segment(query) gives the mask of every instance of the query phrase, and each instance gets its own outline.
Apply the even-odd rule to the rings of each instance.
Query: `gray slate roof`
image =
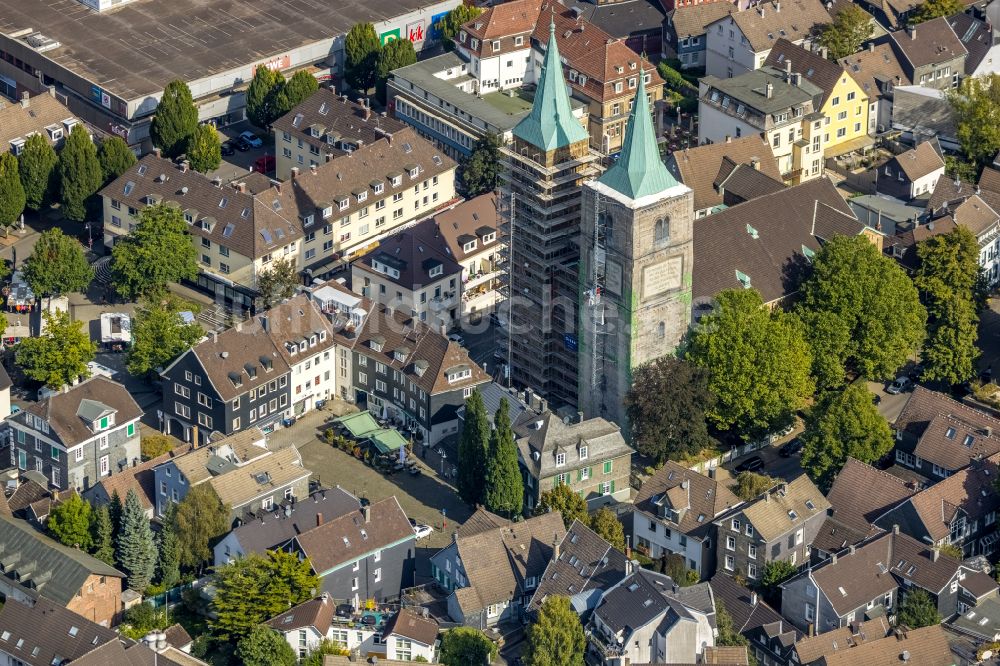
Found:
[[[292,514],[286,517],[283,506],[271,513],[267,513],[234,529],[233,533],[246,553],[260,553],[288,542],[295,536],[316,526],[318,513],[328,521],[356,510],[361,506],[358,499],[341,488],[336,488],[314,492],[309,497],[290,505]]]
[[[686,607],[695,609],[712,616],[715,611],[715,603],[708,582],[684,588],[677,587],[669,576],[641,568],[604,594],[594,614],[615,633],[624,632],[627,640],[629,634],[660,618],[663,614],[672,612],[678,617],[691,617]]]
[[[581,423],[565,424],[560,417],[549,410],[540,416],[531,411],[526,411],[512,424],[522,460],[536,478],[545,478],[557,472],[599,463],[604,460],[632,453],[633,449],[625,441],[617,425],[599,417],[586,420]],[[565,453],[566,465],[556,468],[556,453]],[[580,460],[580,445],[587,446],[587,459]],[[539,453],[539,459],[535,460],[534,452]]]
[[[732,98],[766,114],[778,113],[787,109],[819,98],[823,94],[823,90],[806,80],[798,86],[785,82],[783,72],[772,67],[763,67],[732,78],[725,79],[709,76],[702,78],[701,82],[711,88],[717,89]],[[773,85],[773,92],[769,98],[765,93],[765,86],[769,83]]]
[[[55,394],[31,406],[26,412],[42,417],[65,447],[70,447],[95,436],[80,411],[82,405],[87,416],[106,411],[92,403],[98,403],[103,407],[116,412],[115,423],[119,425],[141,417],[143,413],[141,409],[124,386],[103,376],[95,376],[62,393]],[[26,416],[23,412],[11,418],[21,423],[26,423]]]
[[[33,606],[10,599],[0,611],[0,650],[17,658],[20,662],[33,666],[49,666],[77,660],[89,654],[104,653],[107,647],[119,643],[118,633],[113,629],[101,626],[49,599],[42,598],[37,600]],[[102,663],[110,664],[115,662],[106,660]]]

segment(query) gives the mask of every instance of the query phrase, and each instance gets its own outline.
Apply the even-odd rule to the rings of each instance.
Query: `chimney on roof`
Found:
[[[758,596],[756,592],[751,592],[750,601],[750,605],[752,606],[756,606],[758,602]]]
[[[269,321],[268,316],[265,314],[260,316],[260,323],[263,331],[269,331]]]
[[[831,556],[831,565],[836,565],[838,560],[838,556],[836,553],[832,553]]]
[[[760,169],[760,162],[759,158],[755,157],[752,157],[750,162],[750,166],[755,170],[759,171]]]
[[[317,171],[317,165],[315,164],[311,164],[310,166],[310,170],[312,175],[316,175]]]
[[[725,141],[727,144],[731,144],[732,140],[732,136],[727,134],[725,137]]]
[[[765,11],[764,6],[765,5],[761,4],[758,6],[758,10],[761,17],[765,17]]]
[[[775,9],[776,13],[780,13],[780,1],[775,3]]]
[[[161,153],[161,149],[157,147],[154,147],[153,152],[153,154],[158,158],[162,157]]]
[[[767,99],[771,99],[773,95],[773,85],[771,82],[767,82],[765,86],[765,96]]]
[[[182,173],[186,173],[189,169],[189,161],[187,160],[183,160],[180,164],[180,170]]]
[[[823,58],[826,59],[828,58],[828,48],[824,46],[823,48],[822,46],[820,52]]]
[[[292,167],[291,170],[291,178],[293,179],[299,176],[299,167]]]
[[[22,108],[28,108],[30,105],[30,93],[26,91],[22,93],[20,103]]]
[[[236,186],[237,191],[241,193],[246,193],[246,183],[241,181],[241,182],[236,183],[235,188]]]
[[[371,509],[370,505],[366,505],[362,507],[362,511],[364,518],[365,523],[371,523]]]
[[[560,554],[560,541],[558,537],[558,534],[554,534],[553,543],[553,551],[552,560],[556,561],[559,560]]]
[[[218,339],[217,341],[218,334],[217,336],[217,331],[213,331],[212,334],[213,340],[213,344],[217,344]]]
[[[916,26],[914,25],[908,25],[906,29],[912,41],[916,39]]]
[[[856,551],[856,546],[853,544],[849,546],[849,553],[852,555],[854,555]]]
[[[933,562],[937,562],[940,556],[940,548],[936,547],[932,549],[932,554],[931,558]]]
[[[868,43],[868,52],[873,53],[875,49],[875,44],[873,41]]]
[[[897,535],[900,533],[899,526],[898,524],[893,524],[892,531],[893,535]]]
[[[323,516],[322,512],[317,512],[316,517],[316,527],[322,526],[323,522]]]
[[[785,66],[786,80],[789,78],[792,72],[792,63],[791,59],[785,59]]]

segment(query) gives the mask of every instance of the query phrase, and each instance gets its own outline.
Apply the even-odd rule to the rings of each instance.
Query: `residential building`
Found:
[[[715,601],[708,582],[679,588],[669,576],[637,568],[618,584],[603,593],[588,623],[588,657],[595,663],[608,665],[620,663],[697,663],[707,647],[714,647]]]
[[[984,412],[957,401],[946,395],[918,385],[909,396],[893,426],[896,441],[895,460],[899,465],[913,470],[932,483],[949,476],[967,467],[972,460],[992,456],[1000,452],[1000,421]]]
[[[385,647],[386,658],[407,662],[416,660],[420,657],[430,663],[435,663],[437,654],[439,626],[437,621],[416,610],[403,607],[387,622],[382,634],[382,641]]]
[[[989,555],[996,550],[996,542],[1000,537],[996,530],[996,516],[1000,503],[1000,497],[993,490],[1000,453],[987,458],[976,460],[937,483],[917,493],[878,518],[875,523],[885,529],[898,524],[903,532],[922,542],[937,545],[949,544],[961,549],[965,558],[980,554]]]
[[[322,642],[329,638],[331,626],[336,610],[336,601],[324,592],[318,597],[302,603],[268,620],[265,624],[283,636],[299,659],[303,659],[319,647]]]
[[[20,602],[28,605],[54,603],[103,627],[116,626],[122,607],[122,596],[125,574],[79,549],[64,546],[34,528],[24,521],[0,514],[0,541],[4,549],[0,557],[3,563],[3,574],[0,578],[0,590],[8,607]]]
[[[734,630],[744,636],[750,643],[749,650],[756,658],[759,664],[781,664],[792,663],[792,656],[796,642],[805,637],[798,629],[786,620],[754,592],[727,575],[719,573],[710,580],[711,589],[717,605],[721,602],[732,619]]]
[[[210,484],[223,504],[230,507],[230,520],[246,519],[250,516],[270,511],[283,502],[290,502],[308,497],[308,483],[311,472],[302,466],[301,456],[294,446],[273,449],[268,447],[264,435],[257,429],[249,429],[197,448],[186,454],[165,462],[153,469],[156,491],[156,516],[163,516],[171,503],[183,501],[192,487],[206,482]]]
[[[680,61],[682,69],[703,69],[706,65],[706,51],[708,26],[720,19],[739,10],[734,4],[727,2],[711,2],[702,4],[684,3],[669,11],[663,29],[664,42],[663,46],[664,52],[675,57]]]
[[[962,562],[899,531],[895,526],[892,531],[878,535],[846,550],[831,555],[830,559],[782,583],[782,614],[805,632],[812,626],[818,634],[849,626],[856,622],[894,614],[909,592],[917,588],[926,591],[943,617],[949,617],[958,612],[961,582],[968,576],[982,574],[964,566]]]
[[[922,224],[896,225],[896,235],[887,240],[885,251],[898,261],[912,276],[919,267],[919,259],[917,255],[917,247],[920,242],[937,235],[950,233],[956,226],[952,217],[944,217]],[[852,208],[856,208],[857,204],[852,201]],[[917,211],[917,215],[922,215],[921,211]]]
[[[589,417],[602,417],[629,428],[623,403],[635,369],[649,361],[674,352],[686,332],[691,318],[689,280],[693,259],[693,195],[691,189],[675,180],[661,159],[649,108],[640,103],[633,106],[619,158],[597,179],[584,184],[578,295],[579,312],[579,375],[576,405]],[[645,84],[640,80],[637,98],[644,101]]]
[[[915,493],[915,485],[855,459],[849,457],[836,477],[826,497],[831,506],[828,517],[812,544],[812,556],[814,560],[826,559],[850,546],[859,544],[882,531],[874,522],[877,518]]]
[[[879,0],[860,0],[859,6],[874,17],[883,29],[894,30],[907,25],[913,17],[915,10],[923,4],[915,0],[887,0],[883,3]]]
[[[843,649],[825,656],[823,663],[827,666],[851,666],[855,664],[886,665],[909,661],[928,666],[953,666],[957,660],[951,649],[948,636],[941,625],[932,625],[918,629],[901,631],[897,629],[894,635],[875,640],[865,642],[850,650]]]
[[[789,482],[778,483],[753,500],[735,508],[714,521],[718,533],[716,539],[718,571],[732,575],[743,575],[749,580],[758,580],[768,562],[782,560],[796,566],[808,563],[811,545],[825,520],[829,503],[807,476],[802,475]]]
[[[799,75],[789,71],[765,67],[742,74],[734,78],[719,79],[709,75],[700,81],[699,118],[699,143],[725,141],[726,137],[763,136],[771,148],[784,180],[794,185],[819,177],[823,171],[825,144],[825,118],[819,106],[823,93],[821,89]]]
[[[531,602],[532,596],[556,549],[566,533],[561,514],[556,511],[532,517],[515,524],[488,513],[475,514],[456,534],[451,544],[430,557],[432,576],[447,595],[448,614],[453,622],[479,628],[491,627],[502,621],[520,620]]]
[[[909,25],[904,29],[889,33],[889,42],[893,47],[908,78],[916,85],[942,90],[946,90],[957,87],[960,78],[965,72],[965,61],[968,51],[960,39],[955,33],[946,17],[940,17],[914,25]]]
[[[654,475],[646,480],[635,499],[635,509],[632,513],[632,533],[635,547],[654,560],[669,554],[680,555],[684,560],[685,567],[696,572],[700,578],[709,577],[716,569],[716,550],[713,542],[715,530],[714,520],[742,503],[724,483],[668,460]]]
[[[869,622],[857,621],[849,626],[801,638],[794,646],[794,661],[806,665],[819,666],[825,663],[825,657],[834,655],[841,650],[847,650],[863,644],[871,640],[878,640],[890,635],[892,630],[887,617],[876,617]]]
[[[259,511],[256,519],[248,517],[222,538],[213,548],[213,563],[217,568],[252,553],[263,554],[268,550],[282,549],[297,535],[322,524],[324,520],[329,520],[361,510],[358,498],[339,487],[331,489],[320,489],[305,497],[298,498],[294,501],[283,500],[270,511]]]
[[[660,54],[663,42],[663,26],[665,15],[663,4],[658,0],[643,0],[635,3],[605,2],[593,3],[588,0],[565,0],[564,4],[580,15],[583,19],[607,32],[614,39],[623,41],[627,47],[637,53],[655,57]]]
[[[921,142],[914,148],[892,158],[877,168],[876,189],[879,193],[907,201],[924,194],[930,194],[935,189],[938,179],[944,176],[945,164],[936,141]]]
[[[140,454],[139,420],[144,413],[124,386],[97,374],[61,393],[54,394],[9,417],[6,421],[11,429],[11,465],[20,470],[34,470],[42,474],[57,489],[73,488],[83,492],[103,479],[139,462]]]
[[[957,131],[958,119],[954,108],[948,98],[948,90],[914,84],[910,86],[902,85],[894,87],[891,126],[893,132],[899,132],[898,136],[900,141],[910,145],[914,145],[930,138],[936,139],[944,150],[959,151],[961,145]]]
[[[982,20],[971,14],[962,12],[947,18],[953,31],[968,51],[965,63],[964,76],[986,76],[1000,71],[1000,44],[995,37],[992,26],[988,20]]]
[[[54,664],[101,663],[99,659],[105,659],[104,663],[114,663],[112,656],[115,647],[120,648],[119,634],[114,629],[90,621],[67,609],[57,602],[42,598],[32,605],[9,600],[0,611],[0,626],[4,627],[0,639],[0,662],[6,665],[40,666]]]
[[[418,51],[438,45],[438,24],[459,0],[370,1],[348,17],[341,7],[318,5],[307,10],[288,11],[287,3],[269,0],[254,6],[231,7],[222,15],[217,7],[195,0],[149,5],[111,0],[81,0],[68,6],[55,0],[27,3],[3,0],[0,14],[7,19],[0,44],[1,93],[18,99],[23,91],[39,92],[51,84],[64,97],[75,115],[101,130],[123,137],[131,146],[148,145],[150,121],[166,84],[175,79],[183,80],[192,92],[200,121],[222,126],[245,119],[245,89],[258,67],[266,67],[287,76],[302,69],[320,80],[343,78],[344,37],[355,23],[372,23],[381,42],[407,37]],[[153,34],[147,31],[150,24],[187,26],[183,33]],[[261,15],[280,16],[281,20],[260,22]]]
[[[576,316],[582,183],[599,173],[598,156],[590,147],[588,132],[573,119],[553,23],[550,27],[549,47],[546,51],[531,112],[514,127],[512,144],[503,150],[504,159],[500,229],[502,242],[506,245],[502,267],[504,296],[510,299],[508,324],[519,334],[508,336],[509,379],[518,386],[529,386],[553,402],[576,403],[578,388],[578,324]]]
[[[377,248],[352,264],[352,285],[364,297],[409,314],[437,330],[448,330],[460,323],[462,267],[434,238],[425,236],[426,230],[418,227],[398,231],[382,241]],[[488,235],[495,242],[496,232],[494,228]]]
[[[878,134],[891,129],[894,92],[896,86],[906,86],[912,84],[891,44],[887,42],[877,43],[871,40],[862,51],[837,60],[860,86],[869,99],[869,131]]]
[[[153,519],[156,502],[156,488],[154,468],[178,456],[188,453],[191,449],[190,445],[181,445],[172,451],[123,469],[118,473],[111,476],[101,478],[100,481],[81,494],[95,507],[109,504],[116,492],[121,502],[125,500],[129,491],[135,492],[148,518]]]
[[[541,415],[527,410],[513,424],[519,460],[525,483],[525,511],[529,512],[539,503],[542,493],[561,485],[567,485],[593,507],[628,499],[630,492],[631,457],[634,451],[625,441],[617,425],[599,417],[568,424],[550,410],[543,409]]]
[[[855,79],[851,77],[844,66],[829,60],[824,50],[814,51],[794,44],[784,37],[776,41],[764,64],[797,74],[822,90],[820,102],[814,106],[823,116],[823,139],[824,153],[828,158],[868,148],[875,142],[869,135],[870,128],[869,97]]]
[[[721,18],[708,26],[707,38],[706,73],[715,78],[732,78],[761,67],[778,39],[784,38],[798,45],[817,34],[822,26],[832,22],[831,17],[823,3],[818,0],[770,0]]]
[[[573,609],[581,616],[581,622],[586,623],[599,598],[599,593],[612,587],[626,577],[629,564],[626,554],[616,549],[579,520],[575,520],[560,542],[556,543],[551,560],[546,567],[535,590],[528,608],[529,612],[537,612],[550,595],[568,595]]]
[[[991,285],[1000,281],[1000,226],[996,222],[1000,215],[1000,171],[988,165],[982,172],[976,185],[949,178],[940,178],[927,204],[927,209],[936,224],[942,216],[950,215],[954,223],[964,225],[976,236],[980,246],[979,263]]]
[[[723,141],[688,148],[670,153],[666,162],[668,169],[673,176],[693,191],[695,217],[699,218],[728,208],[724,201],[726,191],[724,185],[735,169],[736,165],[748,165],[778,183],[782,180],[777,161],[774,157],[770,144],[756,135],[739,138],[728,137]],[[703,8],[712,5],[696,5]]]
[[[486,193],[438,213],[432,220],[422,222],[418,227],[425,237],[430,236],[447,251],[461,266],[461,314],[463,319],[476,324],[483,315],[496,311],[500,302],[499,283],[500,240],[497,229],[498,203],[496,193]]]
[[[14,93],[15,86],[9,83],[7,77],[0,77],[0,95],[20,100],[11,104],[0,99],[0,153],[10,152],[18,156],[23,150],[29,135],[36,134],[43,136],[50,145],[56,148],[61,146],[65,138],[79,121],[56,96],[54,88],[49,88],[47,92],[32,97],[26,90],[19,96]]]
[[[313,572],[320,577],[323,591],[328,593],[333,599],[346,600],[357,610],[365,600],[373,599],[380,603],[399,599],[402,589],[413,586],[415,555],[415,536],[409,521],[396,498],[392,496],[361,507],[357,510],[326,521],[317,520],[318,525],[295,536],[286,549],[309,559]]]
[[[995,642],[1000,640],[1000,600],[992,596],[984,600],[981,604],[969,609],[948,623],[949,628],[963,635],[971,637],[977,644]]]
[[[404,124],[384,113],[373,113],[369,106],[349,99],[345,94],[338,95],[334,87],[322,87],[271,124],[274,142],[275,177],[280,180],[290,179],[292,167],[298,167],[302,171],[348,153],[404,128]]]

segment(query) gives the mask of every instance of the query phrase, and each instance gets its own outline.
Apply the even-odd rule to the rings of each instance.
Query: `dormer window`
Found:
[[[356,197],[358,202],[362,202],[366,200],[367,198],[367,191],[359,191],[356,193]]]
[[[401,183],[401,176],[393,176],[391,179],[391,185],[394,187],[398,187]]]
[[[466,379],[471,378],[472,372],[470,368],[463,367],[447,373],[447,379],[449,383],[454,383]]]
[[[10,141],[10,151],[16,156],[21,154],[24,148],[26,141],[22,138],[18,138]]]
[[[566,462],[566,457],[564,453],[556,453],[556,466],[559,467],[564,466]]]
[[[373,184],[373,190],[375,195],[382,194],[384,191],[384,184],[380,182]]]
[[[314,214],[303,215],[302,219],[303,225],[306,226],[313,224],[314,220]]]
[[[345,199],[338,202],[340,212],[341,211],[347,210],[350,204],[349,199]]]
[[[514,39],[514,45],[517,46],[522,46],[524,42],[524,37],[522,36],[516,36]]]
[[[321,342],[326,340],[327,334],[326,336],[326,331],[320,331],[319,335],[319,339]]]
[[[296,344],[290,342],[286,344],[286,348],[289,354],[289,355],[293,356],[297,354],[298,348]]]
[[[95,423],[95,431],[101,431],[106,430],[114,425],[114,414],[102,417]]]
[[[434,266],[429,270],[429,276],[432,278],[439,276],[443,274],[443,264],[438,264]]]
[[[261,356],[259,359],[263,368],[264,368],[265,372],[270,372],[273,368],[273,363],[272,359],[266,356]]]
[[[228,374],[230,380],[236,388],[242,387],[243,381],[242,374],[234,371]]]
[[[482,239],[483,244],[487,244],[493,242],[496,238],[496,233],[494,232],[492,233],[486,234]]]
[[[412,179],[417,177],[419,173],[419,167],[414,167],[410,169],[409,168],[408,174],[409,172],[409,177]]]
[[[312,335],[309,339],[309,346],[312,347],[316,345],[317,343],[317,337],[316,335]]]
[[[492,43],[492,50],[494,53],[499,52],[501,48],[501,44],[500,40],[494,40]]]
[[[588,457],[588,447],[585,445],[581,445],[579,448],[579,456],[580,460],[586,460]]]
[[[326,219],[332,216],[333,209],[332,206],[328,206],[323,208],[322,212],[322,216],[325,220]]]
[[[299,351],[301,352],[305,352],[307,348],[307,341],[304,340],[300,342],[299,347]]]
[[[380,337],[370,339],[370,346],[373,351],[377,352],[381,352],[383,348],[384,344],[384,339]]]
[[[477,240],[471,240],[463,245],[463,251],[468,252],[475,250],[477,246]]]
[[[629,89],[635,89],[637,85],[637,79],[634,77],[630,78],[628,79]]]
[[[467,34],[464,30],[462,31],[461,31],[459,36],[460,38],[460,42],[464,44],[466,42],[467,38]]]

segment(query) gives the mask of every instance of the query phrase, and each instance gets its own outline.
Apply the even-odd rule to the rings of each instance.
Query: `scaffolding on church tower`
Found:
[[[586,292],[587,304],[589,308],[589,322],[592,334],[591,349],[591,386],[593,390],[601,389],[602,398],[601,412],[604,413],[603,395],[605,387],[605,379],[603,373],[605,355],[606,331],[605,303],[604,301],[607,264],[607,251],[606,246],[608,217],[605,197],[599,193],[595,193],[594,202],[594,227],[591,275],[587,276],[589,284]]]

